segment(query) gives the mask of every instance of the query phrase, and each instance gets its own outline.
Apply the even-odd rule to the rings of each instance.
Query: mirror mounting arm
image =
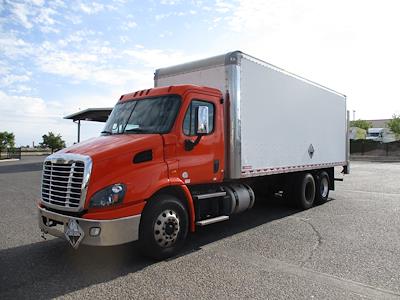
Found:
[[[193,141],[189,139],[186,139],[184,143],[184,146],[186,151],[190,151],[193,150],[196,145],[199,144],[199,143],[201,139],[204,134],[198,134],[196,139],[197,140]]]

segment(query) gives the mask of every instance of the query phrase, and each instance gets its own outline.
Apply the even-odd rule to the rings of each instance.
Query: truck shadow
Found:
[[[109,281],[125,275],[137,272],[157,262],[147,259],[140,255],[137,244],[133,243],[125,245],[110,247],[97,247],[81,246],[78,251],[73,250],[65,241],[58,239],[40,242],[0,251],[0,298],[52,298],[85,288],[92,285]],[[191,234],[180,256],[184,256],[196,251],[201,251],[201,247],[208,244],[261,225],[274,220],[284,218],[298,212],[276,199],[257,203],[255,208],[250,211],[234,217],[230,220],[200,228],[196,234]]]

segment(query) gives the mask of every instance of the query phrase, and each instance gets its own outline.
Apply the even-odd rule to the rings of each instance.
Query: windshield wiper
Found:
[[[102,131],[101,134],[106,134],[110,135],[113,133],[109,131]]]

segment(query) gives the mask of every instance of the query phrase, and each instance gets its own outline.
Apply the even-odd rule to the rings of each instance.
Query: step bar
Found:
[[[226,192],[215,192],[217,193],[202,194],[198,195],[194,195],[193,197],[199,200],[204,199],[214,198],[226,196]]]
[[[220,216],[204,220],[198,221],[197,220],[196,225],[200,226],[204,226],[219,222],[224,221],[229,219],[229,216],[223,215],[224,216]]]

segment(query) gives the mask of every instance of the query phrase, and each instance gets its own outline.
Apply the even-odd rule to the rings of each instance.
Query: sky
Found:
[[[112,107],[123,93],[153,87],[153,74],[155,69],[216,55],[235,50],[239,50],[347,95],[348,108],[357,119],[374,119],[389,118],[395,113],[400,113],[400,76],[399,1],[317,0],[164,0],[134,1],[116,0],[108,1],[42,0],[16,1],[0,0],[0,131],[14,131],[17,146],[37,144],[42,141],[42,135],[50,131],[61,135],[69,146],[76,140],[76,125],[70,120],[63,120],[64,116],[91,107]],[[99,135],[104,123],[82,122],[82,140]]]

